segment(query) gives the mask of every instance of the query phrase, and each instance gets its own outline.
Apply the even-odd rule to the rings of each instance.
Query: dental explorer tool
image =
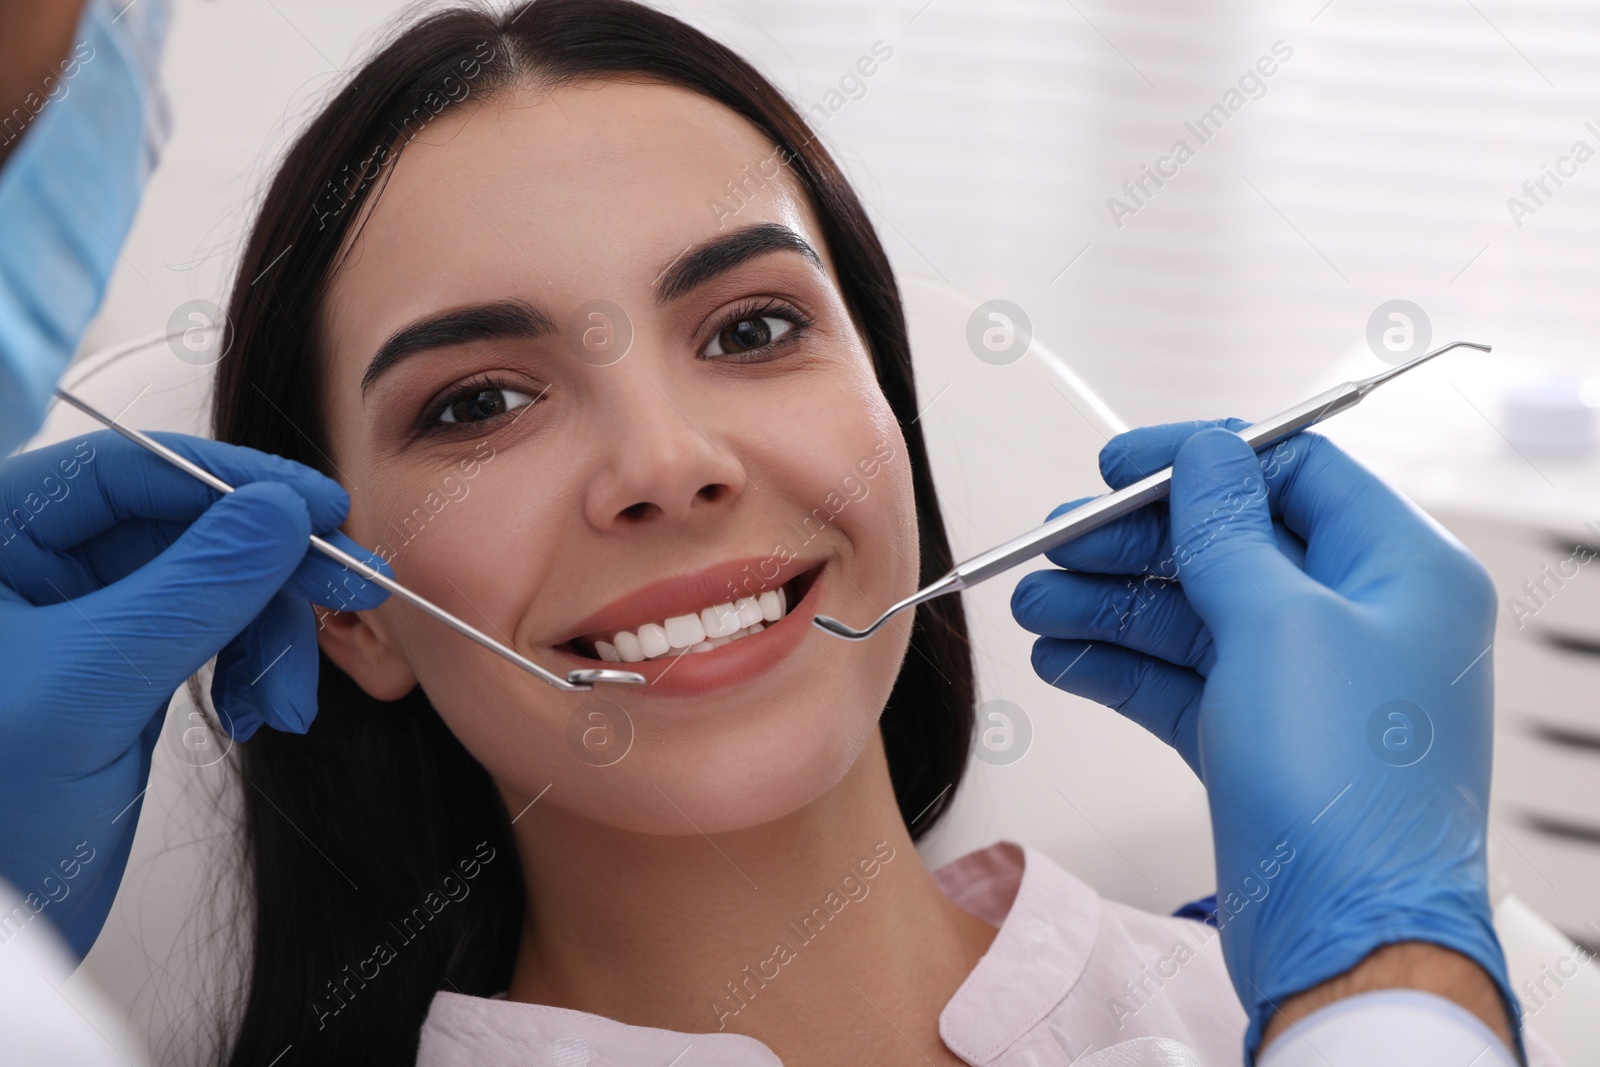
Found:
[[[889,608],[865,629],[857,630],[829,616],[815,615],[812,622],[825,632],[847,640],[863,640],[873,635],[895,614],[946,594],[968,589],[1020,563],[1084,535],[1143,506],[1169,496],[1172,473],[1170,466],[1118,490],[1090,501],[996,547],[960,563],[945,576]],[[1380,385],[1454,348],[1465,347],[1489,353],[1491,346],[1458,340],[1371,377],[1339,385],[1272,417],[1235,432],[1257,453],[1354,405]]]
[[[530,660],[385,575],[380,571],[316,535],[310,537],[311,547],[439,621],[553,686],[564,691],[590,691],[596,683],[643,684],[648,680],[640,673],[611,669],[579,669],[570,671],[564,678]],[[235,488],[197,464],[144,433],[126,426],[58,386],[53,390],[56,397],[222,493],[233,493]]]

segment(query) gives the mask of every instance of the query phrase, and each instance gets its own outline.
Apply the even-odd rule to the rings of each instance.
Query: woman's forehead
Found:
[[[790,227],[827,255],[798,180],[785,164],[788,156],[737,114],[702,95],[657,83],[607,81],[569,84],[550,90],[512,88],[442,113],[390,159],[392,169],[354,227],[349,251],[329,290],[328,325],[403,321],[419,303],[481,298],[483,286],[516,287],[556,304],[645,295],[662,265],[683,250],[735,226],[772,221]]]

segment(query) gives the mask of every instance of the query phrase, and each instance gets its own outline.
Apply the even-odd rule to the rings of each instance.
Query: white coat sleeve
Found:
[[[1417,990],[1391,989],[1356,995],[1328,1005],[1307,1016],[1273,1042],[1258,1060],[1259,1067],[1453,1067],[1519,1067],[1513,1052],[1477,1016],[1449,999]]]
[[[50,904],[36,894],[21,896],[7,883],[0,879],[0,1033],[3,1037],[3,1063],[42,1067],[143,1067],[145,1060],[137,1049],[119,1049],[111,1040],[119,1034],[119,1019],[111,1007],[91,988],[80,981],[67,985],[76,965],[47,915],[41,913]]]

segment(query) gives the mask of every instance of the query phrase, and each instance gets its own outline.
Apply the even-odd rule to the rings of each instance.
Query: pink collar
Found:
[[[950,1049],[971,1063],[986,1063],[1043,1020],[1064,999],[1083,972],[1093,948],[1101,916],[1101,901],[1094,891],[1033,849],[1005,841],[959,858],[933,872],[938,884],[960,908],[1000,928],[994,942],[940,1014],[940,1034]],[[423,1028],[418,1067],[455,1067],[472,1063],[517,1062],[539,1049],[553,1062],[591,1065],[692,1062],[697,1067],[781,1067],[781,1061],[762,1041],[725,1031],[693,1034],[627,1024],[593,1014],[554,1007],[440,992],[435,997]]]
[[[947,895],[968,913],[1000,927],[994,942],[940,1014],[940,1034],[950,1049],[971,1063],[986,1063],[1045,1018],[1066,996],[1084,970],[1095,942],[1102,907],[1097,893],[1034,849],[1004,841],[969,854],[939,868],[933,875]]]

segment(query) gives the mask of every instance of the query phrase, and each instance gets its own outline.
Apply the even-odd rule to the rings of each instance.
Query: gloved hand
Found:
[[[219,656],[211,691],[222,720],[236,739],[246,739],[264,722],[284,731],[304,732],[314,716],[318,658],[312,602],[353,611],[374,607],[388,595],[307,546],[313,531],[375,565],[376,558],[336,530],[350,503],[339,484],[296,463],[252,450],[173,434],[156,434],[160,440],[238,488],[225,496],[131,442],[106,430],[0,462],[0,872],[27,897],[30,911],[50,915],[80,957],[87,953],[105,920],[127,861],[157,737],[173,692],[212,656]]]
[[[1229,972],[1250,1019],[1245,1054],[1251,1064],[1274,1004],[1351,968],[1381,944],[1413,940],[1440,944],[1476,960],[1500,987],[1520,1043],[1516,1002],[1492,923],[1484,858],[1493,730],[1491,656],[1496,598],[1486,571],[1450,534],[1324,438],[1303,432],[1258,457],[1231,431],[1246,424],[1233,420],[1144,428],[1113,438],[1100,455],[1102,475],[1116,489],[1176,460],[1171,498],[1047,554],[1062,570],[1032,572],[1018,584],[1011,603],[1018,623],[1036,634],[1033,667],[1055,686],[1107,705],[1174,745],[1207,787],[1215,844],[1222,943]]]

